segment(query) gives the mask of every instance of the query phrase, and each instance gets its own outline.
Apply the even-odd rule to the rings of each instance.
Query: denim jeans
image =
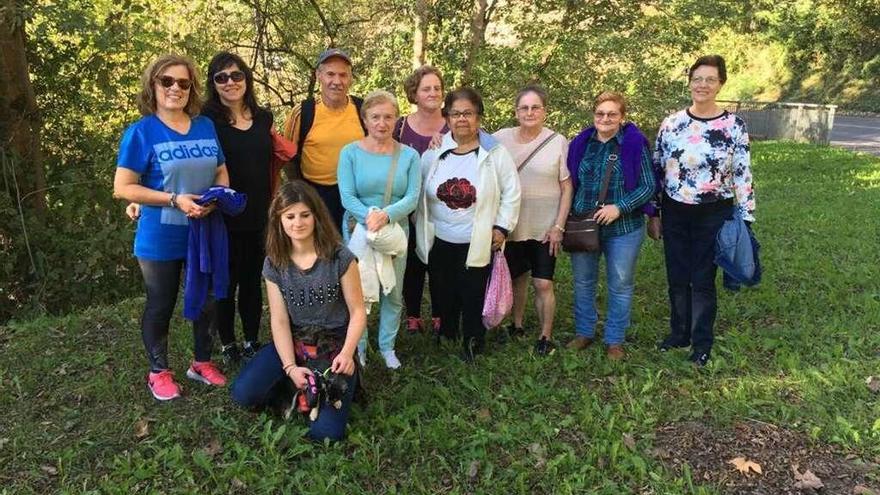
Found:
[[[155,372],[169,369],[167,354],[170,321],[176,304],[180,283],[180,279],[184,264],[183,260],[160,261],[138,259],[146,290],[146,302],[141,321],[142,337],[151,370]],[[195,361],[209,361],[211,357],[212,342],[210,328],[214,307],[213,299],[209,297],[198,319],[192,322],[195,357]]]
[[[691,345],[694,351],[709,352],[713,344],[713,329],[717,311],[715,248],[717,234],[726,219],[731,217],[733,209],[731,200],[698,205],[686,205],[665,197],[663,203],[662,229],[670,306],[670,343],[682,346]]]
[[[395,285],[387,295],[381,289],[379,306],[380,310],[378,338],[378,346],[380,351],[393,351],[395,347],[396,336],[400,327],[401,317],[403,310],[403,288],[404,272],[407,265],[407,254],[395,256],[392,263],[395,275]],[[360,352],[365,352],[368,338],[368,329],[365,328],[358,346]]]
[[[581,252],[571,253],[571,260],[574,285],[575,326],[577,335],[589,338],[594,338],[598,316],[596,305],[596,291],[599,274],[599,256],[605,255],[608,291],[607,314],[604,331],[604,341],[606,345],[618,345],[623,343],[626,331],[630,324],[631,305],[634,286],[635,266],[644,237],[644,229],[639,229],[632,232],[602,240],[600,252]]]
[[[285,382],[290,382],[290,378],[285,373],[274,343],[261,347],[257,353],[243,368],[231,386],[231,394],[233,401],[244,407],[260,407],[269,404],[273,399],[273,394],[283,393]],[[342,401],[342,406],[338,410],[330,405],[322,404],[317,419],[310,424],[308,435],[310,439],[318,442],[328,439],[335,441],[343,440],[356,384],[356,376],[351,376],[348,381],[348,390]]]

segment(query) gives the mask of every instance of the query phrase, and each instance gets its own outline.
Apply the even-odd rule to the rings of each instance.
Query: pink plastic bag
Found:
[[[489,329],[493,328],[499,325],[511,310],[513,305],[513,292],[511,275],[503,253],[500,249],[494,254],[492,270],[485,294],[484,306],[482,312],[482,320],[485,327]]]

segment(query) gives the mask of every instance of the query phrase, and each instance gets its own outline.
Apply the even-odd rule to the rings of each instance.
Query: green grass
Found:
[[[398,348],[405,367],[398,373],[386,373],[373,355],[367,377],[371,400],[365,408],[355,407],[346,443],[315,446],[299,438],[306,429],[300,420],[286,422],[236,409],[225,391],[186,384],[186,398],[169,404],[156,404],[144,386],[145,361],[137,326],[142,298],[59,317],[12,323],[0,331],[0,493],[569,493],[715,493],[716,488],[665,467],[650,455],[658,425],[692,418],[723,428],[745,417],[802,432],[817,443],[833,445],[843,452],[871,459],[880,454],[880,407],[863,380],[878,371],[880,312],[878,237],[880,222],[880,159],[821,147],[783,143],[756,143],[753,154],[758,206],[756,231],[763,245],[764,282],[758,288],[734,294],[721,292],[714,361],[703,371],[688,366],[682,353],[658,354],[654,347],[669,326],[661,245],[646,241],[639,264],[628,358],[624,363],[608,363],[599,347],[577,355],[563,349],[546,360],[531,355],[531,341],[507,344],[469,368],[461,365],[451,348],[437,348],[428,337],[401,334]],[[564,343],[573,335],[569,260],[563,259],[558,271],[557,342]],[[182,320],[174,319],[171,364],[183,380],[191,336]],[[138,421],[150,421],[147,435],[137,438]],[[626,447],[623,435],[632,435],[636,447]]]

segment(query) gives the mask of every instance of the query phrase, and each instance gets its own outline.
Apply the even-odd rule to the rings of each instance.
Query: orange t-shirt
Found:
[[[343,146],[364,137],[357,109],[350,98],[348,104],[342,109],[338,110],[329,108],[320,101],[316,101],[314,121],[302,145],[301,168],[304,179],[324,185],[337,185],[337,171],[339,155]],[[294,140],[298,139],[300,124],[300,110],[298,106],[291,115],[295,119],[291,127],[285,126],[285,135]]]

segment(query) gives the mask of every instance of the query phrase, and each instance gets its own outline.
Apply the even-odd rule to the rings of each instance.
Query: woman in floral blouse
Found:
[[[716,235],[725,220],[737,212],[749,224],[754,221],[755,202],[753,192],[748,133],[743,119],[718,107],[716,97],[726,80],[725,60],[719,55],[702,56],[691,66],[688,73],[692,104],[689,108],[670,115],[663,122],[657,136],[654,162],[662,179],[662,228],[671,312],[670,333],[659,346],[662,352],[675,348],[691,347],[690,360],[698,366],[704,366],[710,358],[717,305],[714,256]],[[655,220],[648,230],[656,237],[659,228]]]

